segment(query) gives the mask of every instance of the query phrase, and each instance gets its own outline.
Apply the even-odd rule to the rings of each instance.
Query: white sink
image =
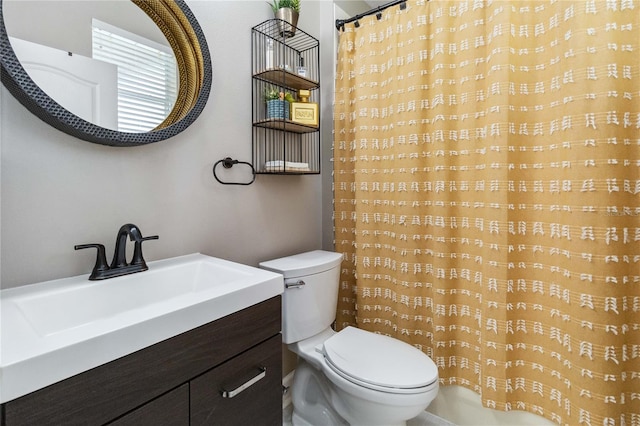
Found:
[[[242,284],[249,285],[256,282],[256,273],[262,273],[260,269],[251,268],[218,259],[200,255],[167,261],[145,272],[102,281],[86,281],[86,277],[81,277],[79,282],[74,278],[49,282],[39,290],[20,295],[15,295],[12,299],[27,320],[39,335],[46,336],[103,321],[115,320],[121,315],[135,311],[137,317],[146,309],[156,306],[182,306],[186,302],[199,300],[201,292],[206,299],[221,296],[228,296],[241,289]]]
[[[89,281],[87,275],[51,281],[1,291],[0,403],[8,401],[220,318],[282,293],[284,289],[283,278],[280,274],[200,254],[194,254],[148,263],[149,271],[100,281]]]

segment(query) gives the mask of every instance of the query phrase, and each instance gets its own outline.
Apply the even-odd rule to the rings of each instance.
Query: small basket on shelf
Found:
[[[278,87],[271,86],[266,89],[264,96],[266,104],[266,119],[281,119],[290,120],[290,103],[296,101],[290,93],[280,91]]]
[[[289,120],[290,116],[290,104],[287,100],[281,99],[275,99],[266,101],[267,111],[266,119],[282,119]]]

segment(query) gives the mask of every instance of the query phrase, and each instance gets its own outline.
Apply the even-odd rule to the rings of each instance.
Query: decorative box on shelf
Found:
[[[298,93],[298,102],[292,102],[290,107],[291,109],[291,120],[296,123],[314,127],[318,127],[319,123],[319,117],[318,104],[313,102],[309,102],[310,91],[306,90],[300,89]]]
[[[319,100],[320,96],[319,61],[319,41],[297,27],[294,36],[284,37],[278,26],[279,20],[273,19],[264,22],[252,28],[252,90],[253,96],[252,107],[252,148],[253,164],[257,174],[320,174],[320,131]],[[279,102],[269,101],[269,107],[263,94],[274,90],[279,91]]]

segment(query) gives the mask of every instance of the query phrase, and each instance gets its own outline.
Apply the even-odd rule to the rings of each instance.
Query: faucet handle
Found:
[[[146,269],[147,267],[146,263],[143,257],[142,250],[142,242],[150,240],[155,240],[159,239],[159,235],[151,236],[141,238],[135,242],[134,251],[131,263],[131,265],[140,265]]]
[[[109,270],[109,267],[107,263],[106,258],[105,246],[102,244],[83,244],[81,245],[75,245],[73,249],[77,250],[89,248],[95,248],[97,249],[95,265],[89,278],[89,280],[96,280],[99,275],[103,272]]]

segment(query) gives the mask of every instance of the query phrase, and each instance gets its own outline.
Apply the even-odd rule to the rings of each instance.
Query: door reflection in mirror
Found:
[[[117,66],[80,55],[71,53],[28,41],[10,37],[10,41],[13,49],[25,70],[38,86],[57,102],[71,112],[85,120],[106,128],[118,129]]]

